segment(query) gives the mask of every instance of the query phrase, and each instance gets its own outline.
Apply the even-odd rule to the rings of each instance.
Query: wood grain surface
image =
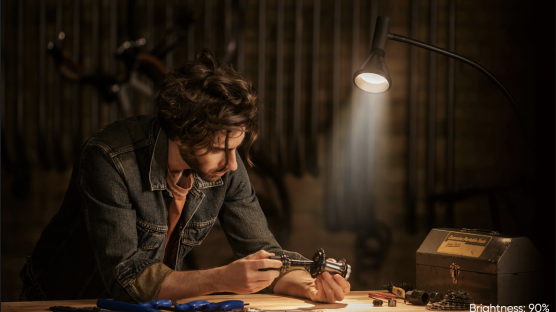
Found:
[[[385,300],[383,307],[373,307],[372,304],[373,299],[368,297],[369,291],[352,291],[343,301],[332,304],[318,303],[305,299],[273,294],[224,295],[209,295],[179,300],[178,303],[184,303],[196,300],[207,300],[211,302],[218,302],[226,300],[241,300],[248,304],[248,308],[267,310],[302,310],[309,311],[320,310],[324,312],[335,311],[368,311],[374,309],[393,309],[393,312],[400,310],[407,311],[426,311],[425,306],[414,306],[410,304],[404,304],[403,300],[397,299],[397,307],[388,307]],[[5,312],[20,311],[26,312],[39,311],[43,312],[48,310],[51,306],[92,307],[96,306],[96,299],[90,299],[86,300],[68,300],[46,301],[24,302],[1,302],[1,311]],[[371,292],[386,293],[385,291],[373,291]]]

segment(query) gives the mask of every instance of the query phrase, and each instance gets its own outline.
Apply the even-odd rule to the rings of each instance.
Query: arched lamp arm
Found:
[[[425,49],[447,56],[465,63],[475,68],[484,74],[492,80],[502,91],[511,104],[514,111],[517,116],[518,120],[523,131],[525,130],[524,125],[522,118],[521,113],[517,104],[507,89],[495,78],[493,74],[483,67],[477,63],[471,60],[460,55],[426,43],[396,34],[388,33],[387,38],[391,40],[407,43]]]

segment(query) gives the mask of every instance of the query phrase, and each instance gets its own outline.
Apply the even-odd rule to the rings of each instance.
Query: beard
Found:
[[[187,151],[180,149],[180,154],[183,159],[191,169],[193,171],[200,177],[204,180],[208,182],[214,182],[220,179],[220,176],[213,174],[218,171],[213,172],[207,169],[204,169],[202,165],[199,161],[196,156],[192,155]]]

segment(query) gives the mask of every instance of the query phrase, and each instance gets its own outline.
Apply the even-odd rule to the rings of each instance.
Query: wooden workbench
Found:
[[[226,300],[242,300],[249,304],[246,308],[274,310],[280,309],[287,310],[291,310],[300,309],[308,311],[315,310],[320,310],[324,312],[337,311],[368,311],[372,309],[395,309],[389,312],[401,311],[426,311],[425,306],[414,306],[410,304],[405,305],[401,299],[397,299],[397,307],[388,307],[386,301],[382,307],[372,307],[372,298],[367,297],[370,291],[352,291],[343,301],[333,304],[317,303],[307,299],[271,294],[228,295],[215,295],[203,296],[181,300],[177,303],[184,303],[196,300],[207,300],[211,302],[218,302]],[[96,299],[90,300],[41,301],[29,302],[1,302],[1,312],[8,312],[23,311],[21,312],[48,311],[48,307],[55,306],[90,307],[96,306]],[[374,291],[372,292],[387,293],[384,291]]]

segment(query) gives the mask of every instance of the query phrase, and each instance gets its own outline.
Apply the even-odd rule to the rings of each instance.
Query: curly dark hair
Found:
[[[229,65],[221,64],[210,50],[205,49],[197,55],[196,60],[185,63],[166,75],[160,86],[161,90],[155,101],[158,108],[158,119],[162,128],[171,140],[179,139],[181,143],[195,151],[207,147],[207,154],[213,149],[213,143],[219,132],[226,131],[226,164],[228,160],[228,139],[231,131],[244,129],[248,137],[245,147],[245,157],[250,166],[254,166],[249,156],[249,151],[258,135],[258,127],[256,121],[258,110],[258,99],[251,82],[242,77]]]

